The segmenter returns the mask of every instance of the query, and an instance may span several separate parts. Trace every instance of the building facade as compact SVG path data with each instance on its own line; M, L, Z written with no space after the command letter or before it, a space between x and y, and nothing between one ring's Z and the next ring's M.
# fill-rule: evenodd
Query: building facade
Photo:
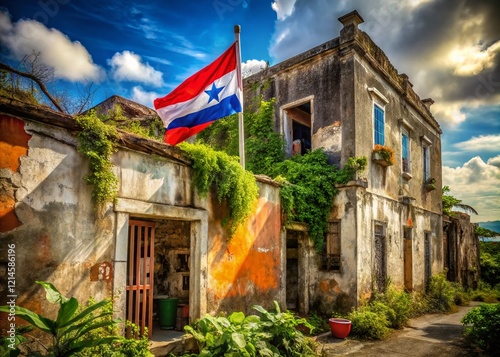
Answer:
M443 271L443 242L441 206L441 128L430 112L431 99L419 99L406 75L398 73L382 50L358 27L363 21L360 15L356 11L339 18L343 26L339 37L249 77L244 81L246 106L250 108L254 100L275 98L275 129L285 137L287 154L296 155L311 149L321 148L327 153L332 164L342 166L351 157L365 156L369 159L367 170L354 181L342 188L336 198L329 220L329 232L325 238L327 248L322 258L312 253L305 238L302 244L296 244L299 254L290 249L290 264L300 267L294 271L300 277L294 280L303 288L288 289L291 293L305 289L307 293L289 299L290 306L306 306L322 305L325 311L334 306L347 307L355 305L374 290L383 290L389 281L408 290L423 290L431 275ZM373 151L377 144L393 150L394 163L382 159ZM313 260L316 264L302 264L300 258ZM297 234L289 228L289 234L295 241Z

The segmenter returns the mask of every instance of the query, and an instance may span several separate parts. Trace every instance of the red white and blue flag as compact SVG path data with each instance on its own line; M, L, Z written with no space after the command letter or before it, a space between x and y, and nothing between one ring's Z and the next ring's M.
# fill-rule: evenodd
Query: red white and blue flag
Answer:
M200 132L217 119L242 111L241 89L239 85L237 58L237 42L227 49L222 55L213 62L187 79L169 94L162 98L158 98L154 100L155 109L162 120L166 129L165 142L171 145L175 145Z

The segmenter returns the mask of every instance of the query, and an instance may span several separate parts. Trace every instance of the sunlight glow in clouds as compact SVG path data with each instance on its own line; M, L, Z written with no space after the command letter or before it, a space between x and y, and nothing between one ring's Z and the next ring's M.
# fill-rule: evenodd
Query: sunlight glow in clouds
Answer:
M498 41L485 49L477 45L457 48L450 53L449 60L454 69L454 73L461 76L469 76L481 73L483 70L492 68L495 64L495 55L500 52L500 41Z
M104 70L93 62L92 58L85 47L78 41L72 42L68 37L58 30L48 28L40 22L33 20L20 20L12 24L9 14L0 11L0 42L8 48L18 60L34 53L40 53L40 64L53 68L55 77L65 79L74 82L88 80L98 82L105 78L105 74Z
M121 53L115 53L113 57L108 62L112 69L113 78L118 81L132 81L152 85L158 87L163 86L163 74L155 69L147 63L142 63L142 58L138 55L132 52L126 50Z

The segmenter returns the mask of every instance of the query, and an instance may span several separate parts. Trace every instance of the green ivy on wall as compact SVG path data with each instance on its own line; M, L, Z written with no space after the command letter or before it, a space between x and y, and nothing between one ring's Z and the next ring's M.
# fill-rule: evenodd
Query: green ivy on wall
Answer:
M258 187L256 183L254 175L242 168L237 157L231 156L224 152L215 150L204 144L192 144L184 142L179 145L181 149L187 152L190 157L193 161L193 181L201 196L206 196L212 186L215 185L217 189L217 197L220 202L227 201L229 209L229 216L223 224L229 224L229 229L232 236L239 225L243 223L249 215L251 211L253 203L258 198Z
M89 172L85 177L86 182L93 186L92 193L92 198L96 204L96 208L102 208L106 203L115 202L118 184L118 180L112 170L113 165L110 160L112 153L116 151L116 142L118 135L116 128L105 124L98 118L94 111L92 111L85 115L76 117L76 122L83 129L77 135L79 142L77 150L81 153L89 160Z
M338 192L335 184L343 184L354 178L356 172L363 171L368 163L366 157L356 158L350 158L347 164L340 170L328 163L328 157L322 149L318 149L304 155L295 156L273 166L272 175L279 182L283 184L280 194L285 225L293 221L307 223L309 237L312 241L317 251L321 252L324 248L328 217L333 206L334 197Z
M244 116L245 126L246 168L254 174L264 174L274 179L283 185L280 191L283 216L285 226L294 220L307 224L309 236L318 251L322 251L327 227L327 219L332 209L334 197L338 191L334 185L346 183L367 167L367 157L350 158L341 170L328 162L328 157L322 149L315 150L304 155L285 159L284 147L284 140L274 127L274 109L275 101L260 101L256 110L246 112ZM215 122L199 134L197 140L217 150L222 150L233 155L238 155L238 133L237 116L233 115Z

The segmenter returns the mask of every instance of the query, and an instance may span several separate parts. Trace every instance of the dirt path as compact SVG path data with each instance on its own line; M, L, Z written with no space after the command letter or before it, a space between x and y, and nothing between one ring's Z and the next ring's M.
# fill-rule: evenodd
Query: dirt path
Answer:
M463 325L459 322L465 314L480 303L471 303L468 307L460 307L456 313L448 314L437 314L427 315L410 320L409 326L402 330L396 331L384 341L361 341L348 338L342 340L333 338L329 332L317 340L321 343L320 349L323 357L348 356L354 357L361 356L369 357L374 356L409 356L413 357L444 356L473 356L472 352L463 347Z

